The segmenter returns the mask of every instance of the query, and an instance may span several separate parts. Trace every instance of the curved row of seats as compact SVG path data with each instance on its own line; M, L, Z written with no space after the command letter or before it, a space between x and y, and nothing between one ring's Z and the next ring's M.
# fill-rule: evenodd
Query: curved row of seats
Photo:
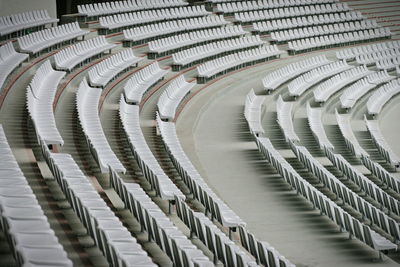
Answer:
M144 0L134 0L136 1L128 0L122 1L108 2L78 5L77 4L78 14L87 17L95 17L105 15L135 11L150 9L158 9L172 7L184 6L188 4L188 3L181 0L166 0L162 1L158 0L150 0L152 1Z
M357 156L359 158L363 156L361 155L367 156L369 155L362 147L359 143L352 129L351 124L350 122L351 118L348 114L340 114L336 108L335 113L335 115L337 123L339 127L341 134L345 140L346 145L353 155Z
M359 64L369 65L373 64L377 64L377 61L384 59L396 57L400 56L400 48L394 48L392 49L387 49L365 54L361 54L356 56L356 62Z
M379 152L387 162L396 167L400 167L400 157L395 154L390 146L386 141L382 133L381 132L378 122L375 120L367 120L365 117L365 123L369 133L370 133L373 141L378 149Z
M186 225L189 229L191 233L196 235L214 254L214 263L217 263L217 259L227 266L257 266L257 263L248 255L214 224L207 216L200 212L195 212L184 202L176 197L176 211L177 215Z
M269 139L265 137L256 137L256 142L259 150L279 173L286 182L291 185L292 188L313 204L314 208L319 209L323 214L327 216L343 230L347 231L350 237L354 236L359 240L377 251L397 249L397 245L375 232L367 225L362 223L353 217L339 206L314 187L297 173L294 169L273 146Z
M129 142L130 148L144 176L152 186L152 188L161 199L167 200L171 203L175 198L175 196L182 198L186 198L180 190L165 173L150 149L145 139L140 125L139 114L139 105L131 105L127 104L121 95L119 113L121 122Z
M87 234L91 236L95 244L101 251L111 266L125 267L130 266L141 266L152 267L156 266L151 259L131 234L105 202L91 182L83 173L71 155L66 153L52 153L39 137L39 142L42 152L47 164L70 205L86 229Z
M99 18L100 29L106 30L104 31L100 30L99 32L100 34L123 29L135 25L139 25L156 22L168 20L185 18L194 17L205 16L210 14L210 12L206 11L204 6L199 5L197 6L187 6L176 8L156 10L150 10L142 11L131 13L125 13L116 15L112 15Z
M372 53L384 51L390 49L399 49L400 47L400 43L399 39L394 41L382 42L374 44L362 46L358 46L341 50L337 51L335 56L339 59L344 60L352 60L356 58L358 56L364 54L370 54Z
M258 240L255 236L243 227L240 226L239 229L240 239L242 246L252 254L256 259L258 264L261 264L265 266L275 266L290 267L294 267L296 266L278 252L275 248L265 241Z
M30 30L33 28L42 28L48 24L55 24L60 20L56 18L51 18L47 10L34 10L0 17L0 37L5 37L6 38L12 34L17 32L17 34L22 32L23 35L25 30Z
M43 141L42 137L47 138L51 137L52 132L48 130L50 125L50 129L58 132L54 122L54 117L52 105L58 82L65 74L65 72L54 71L51 66L50 61L46 61L37 71L28 89L28 107L33 121L39 144L41 145L43 154L54 176L59 178L59 183L71 205L79 217L94 240L96 244L102 251L109 263L114 266L155 266L147 254L110 210L95 189L83 174L77 165L69 154L54 154L49 151L47 145L55 143L54 141ZM63 262L63 254L57 251L58 247L54 247L51 251L46 251L54 254L50 255L43 253L36 260L36 264L43 265L72 266L67 262ZM89 118L92 124L93 115ZM39 222L45 226L45 222ZM97 111L97 104L94 109ZM96 99L96 94L92 96ZM73 182L69 182L72 177Z
M322 121L322 109L318 108L311 108L309 104L307 104L307 116L309 125L314 136L319 144L321 149L329 149L333 151L334 147L329 140L326 134ZM366 153L359 152L364 166L368 168L374 175L386 185L397 192L399 192L399 186L400 182L381 166L370 159ZM346 142L354 141L355 136L351 134L349 127L346 127L346 123L342 123L342 119L338 119L339 125L341 128L341 132L344 136ZM353 142L352 142L351 147L358 144ZM385 151L384 155L388 155ZM381 141L384 142L384 140ZM387 161L390 162L390 160Z
M388 196L385 192L382 196L383 191L378 188L380 187L373 186L371 181L364 177L362 173L352 166L340 155L331 153L331 151L325 150L325 154L336 167L346 174L347 177L360 186L364 190L383 207L384 205L390 211L398 214L398 201ZM346 115L340 115L336 110L336 117L341 133L345 140L347 146L352 152L355 155L362 158L363 164L375 174L384 174L386 177L386 182L393 180L388 178L389 174L387 172L383 172L381 168L377 170L377 165L370 162L368 153L360 146L351 128L350 121L350 117ZM400 232L398 224L391 221L391 219L386 219L379 215L379 219L376 215L372 215L373 221L388 233L397 239L400 237Z
M244 115L248 124L250 131L253 135L258 136L265 133L261 123L261 119L263 107L263 103L265 99L265 97L263 96L259 96L255 95L254 91L252 88L246 96L245 106L244 111Z
M268 73L262 80L263 86L265 90L269 91L273 91L283 84L294 78L299 75L321 66L331 63L333 62L327 59L325 55L320 55L300 61L295 62L287 65L274 71Z
M145 93L149 91L149 89L164 77L168 71L164 69L160 68L158 63L154 62L141 70L133 74L125 84L124 87L124 96L125 100L128 104L132 104L137 105L141 102L143 97Z
M314 158L304 146L297 146L292 143L292 149L296 154L297 157L307 168L311 172L326 186L341 200L363 215L362 221L366 218L376 225L387 234L397 243L399 239L399 226L397 222L383 212L383 208L379 209L372 205L366 200L347 187L338 179L324 167L322 165L318 160ZM351 167L340 154L334 154L330 149L324 149L325 154L334 165L334 166L345 173L347 177L353 181L357 180L352 176L356 172L351 172ZM368 186L362 187L361 192L372 195L373 189L369 190ZM393 208L397 208L395 202L392 202L393 206ZM386 202L377 202L381 205ZM345 167L349 172L344 172ZM364 182L369 181L367 178ZM341 162L344 166L340 165Z
M398 69L398 68L400 65L400 55L396 55L398 56L386 58L380 59L380 60L376 62L376 67L381 70L389 70Z
M367 20L365 21L361 21L340 23L323 25L301 28L290 29L281 31L276 31L271 33L271 38L278 43L284 43L295 40L319 36L323 35L340 33L347 32L357 32L363 30L375 29L379 27L376 21Z
M135 56L132 49L125 49L115 54L95 65L88 71L88 79L91 86L104 88L104 87L122 73L132 68L137 67L138 64L143 58Z
M320 108L313 108L311 107L309 101L307 104L307 114L308 124L321 149L325 147L333 150L334 148L333 144L330 141L326 134L322 121L322 109Z
M214 59L206 62L196 67L198 73L197 82L200 83L204 83L228 72L232 70L240 69L240 68L279 57L283 52L275 45L264 45L248 50L238 52L219 58Z
M283 102L280 95L277 102L277 109L278 123L284 134L286 141L291 144L292 150L296 153L297 157L309 170L326 184L333 182L342 186L328 186L336 195L341 197L346 202L376 224L383 230L396 240L400 240L400 227L396 222L385 214L356 195L343 186L339 180L325 169L308 151L305 147L295 145L295 143L300 141L293 127L292 112L293 103L289 102ZM379 204L379 209L383 210L386 209L398 215L400 214L400 209L399 202L367 178L358 170L351 165L344 159L342 155L332 153L329 149L324 147L324 151L326 155L336 168L346 175L352 181L364 192ZM352 133L350 124L344 124L345 127L350 127L351 134ZM357 201L349 201L350 196ZM336 192L341 187L342 192ZM348 196L343 198L344 194ZM356 205L352 203L361 203Z
M366 156L362 156L362 161L364 166L368 168L375 177L382 181L383 185L393 190L397 193L400 193L400 181L379 164L373 161L367 157Z
M16 52L12 42L7 42L7 43L1 46L0 47L0 93L3 86L3 85L9 75L26 60L30 57L26 54Z
M125 107L126 109L126 106L134 107L131 105L126 105L123 98L122 97L121 102ZM227 216L225 209L223 210L223 215L224 217ZM225 257L231 257L232 254L226 254ZM236 262L240 258L235 258L237 259L233 259L233 262ZM211 208L214 212L215 208L208 207L209 211ZM163 95L168 95L167 91L164 92ZM164 123L160 121L162 120L158 120L159 124ZM177 101L178 105L180 101L182 101L178 99ZM221 218L221 214L219 213L218 213L219 215L218 217ZM179 93L183 92L183 91L179 89ZM182 79L183 79L183 76L179 77ZM178 202L177 198L175 202ZM214 215L217 217L217 215L215 213ZM226 260L228 260L228 258L223 259ZM244 260L242 259L243 255L240 259ZM220 221L223 219L219 219ZM175 88L174 86L171 87ZM161 96L160 100L162 98ZM139 109L137 108L136 108L137 110ZM248 260L244 261L247 262L247 261ZM172 95L171 93L170 95ZM132 116L131 118L133 118ZM208 201L210 201L209 199ZM218 211L219 212L219 208ZM249 266L251 266L250 264ZM138 118L137 119L138 121ZM226 218L225 219L226 221Z
M379 208L383 211L386 209L395 214L399 216L399 207L400 203L393 197L391 196L370 180L361 173L361 171L352 166L341 154L328 153L326 149L326 155L337 169L344 173L346 176L348 178L361 188L361 190L373 199L379 204ZM380 222L378 222L376 218L374 223L381 226L381 228L393 236L396 240L400 240L400 229L398 223L391 219L387 216L382 213L378 212ZM368 210L364 212L366 212L368 217ZM390 226L385 228L385 225ZM358 209L362 209L361 207Z
M334 94L340 90L347 85L352 83L374 72L370 70L365 66L359 66L340 73L319 84L317 88L313 92L314 98L316 102L325 102Z
M124 41L124 46L129 46L143 43L146 41L153 40L153 39L178 33L192 30L199 29L211 28L225 25L230 23L221 15L217 16L209 15L211 16L207 16L176 20L162 22L144 25L123 30Z
M167 150L173 160L175 166L187 185L193 193L195 197L203 204L206 209L206 215L199 213L192 212L183 202L176 197L177 214L189 228L192 234L194 234L207 245L214 255L214 264L218 258L225 264L231 266L251 266L255 265L254 261L251 259L232 242L226 237L222 233L207 217L207 212L211 212L211 219L215 218L224 226L231 228L235 228L238 226L241 233L241 244L248 244L249 242L253 245L257 242L257 248L250 249L248 245L243 247L256 258L257 263L269 264L280 264L280 266L294 266L268 244L264 242L257 241L252 234L248 233L243 227L244 223L222 202L199 180L201 178L183 151L176 133L175 123L171 122L166 122L161 120L161 116L157 115L157 124ZM251 236L251 240L247 240L247 236L243 235ZM215 234L214 239L211 235L211 232ZM268 254L268 260L265 258Z
M367 105L368 114L372 115L376 115L380 113L383 107L392 97L400 92L400 79L395 79L382 86L371 95L368 100Z
M158 99L157 106L160 117L163 120L171 121L174 120L178 106L186 95L190 93L191 89L197 84L194 82L187 82L184 77L184 74L174 79L166 88Z
M38 135L40 135L44 142L48 145L63 145L64 143L63 139L57 128L54 116L53 107L53 103L57 90L57 86L67 73L60 71L56 71L53 69L49 60L47 60L38 68L35 75L26 89L27 105L28 111Z
M17 40L18 45L21 52L25 52L34 55L45 49L48 49L54 46L58 46L64 42L73 40L83 36L90 32L86 30L82 30L77 22L75 22L43 30L19 37Z
M280 127L284 133L285 134L285 138L288 143L289 139L291 141L299 142L300 140L295 131L292 119L292 115L293 103L295 102L291 102L283 101L283 100L281 95L279 95L277 102L276 100L277 121Z
M137 105L130 105L128 103L139 104L145 92L165 75L166 71L160 68L157 63L154 63L135 74L130 85L126 84L125 96L126 101L122 96L120 106L120 113L122 124L130 142L131 149L145 176L157 193L162 198L178 203L179 215L183 222L188 223L189 228L198 231L195 233L200 235L198 227L191 224L190 220L189 213L193 215L192 219L198 218L202 218L202 229L203 233L207 234L205 228L213 223L206 217L200 215L196 217L181 199L185 198L181 191L175 187L165 174L147 145L142 133L139 118L139 111L140 107ZM117 172L125 172L124 168L115 155L111 156L113 153L108 143L102 130L97 107L99 99L101 96L101 90L95 90L87 85L85 78L77 93L77 105L79 119L89 144L91 151L96 150L94 154L102 172L109 172L109 167L115 167ZM187 158L180 146L179 141L176 135L176 128L171 130L172 126L165 126L167 133L165 142L166 148L175 164L177 169L191 190L196 190L195 195L211 214L215 218L224 226L232 228L245 224L235 214L207 187L199 186L202 181L196 170L191 169L191 163L186 161ZM182 250L176 254L175 251L180 246L164 236L161 230L162 226L169 227L162 217L153 217L148 213L150 217L146 220L143 220L141 224L146 226L146 229L153 238L165 251L170 251L170 256L173 261L184 266L191 261L190 258L193 257L193 265L197 264L196 259L200 263L206 265L210 263L206 257L194 247L188 248L182 241ZM122 245L115 248L113 242L118 240L118 235L122 235L129 234L128 238L130 243L132 238L127 230L122 230L114 236L106 234L92 235L99 240L99 244L104 248L103 252L112 265L119 266L130 266L135 264L133 263L153 266L152 261L148 261L149 257L138 250L139 258L135 263L133 253L129 254L127 247ZM274 45L274 49L266 52L259 48L254 50L254 53L242 53L243 57L236 59L241 62L238 66L236 62L229 62L225 61L224 66L218 65L216 60L205 63L213 62L208 67L207 71L216 72L211 76L207 77L205 81L213 78L227 70L246 66L249 62L257 62L265 57L268 59L279 55L280 51ZM338 218L334 219L340 225L345 225L344 228L355 234L358 238L378 250L392 248L394 247L374 232L369 228L354 221L347 222L348 217L340 213L342 221ZM105 86L109 81L111 77L115 77L118 71L125 69L118 68L125 65L118 57L122 53L111 57L101 63L96 65L89 73L89 77L91 85L100 86ZM147 209L137 209L139 201L130 207L134 198L141 196L147 204L148 198L139 186L129 186L120 179L115 183L115 188L125 202L126 206L135 214L135 212L145 214ZM252 265L252 258L245 254L235 248L229 247L231 243L229 239L224 239L227 245L221 247L223 251L222 255L217 257L221 259L225 264ZM170 122L163 122L159 118L173 120L176 108L189 90L178 90L179 86L172 91L167 89L162 95L159 102L167 96L170 103L164 104L169 107L173 106L174 111L172 116L163 116L161 108L159 106L160 116L158 119L158 126L163 125L175 125ZM94 188L90 188L85 185L81 187L73 185L70 190L68 185L66 193L75 207L75 209L80 215L80 219L90 221L90 220L83 216L89 213L82 205L90 202L80 202L79 197L84 198L85 189L91 193ZM74 169L79 167L71 162L72 156L53 156L59 165L65 167L61 172L67 171L68 166L74 166ZM257 114L255 119L251 113L252 109L245 113L250 120L258 121L261 113L259 109L260 105L258 100L254 93L249 98L249 105L256 104ZM309 199L317 205L322 211L330 213L326 210L331 203L325 198L317 204L318 199L314 199L312 195ZM262 263L261 255L257 256L255 255L268 251L262 245L258 244L258 252L252 253L255 249L248 248L255 258ZM211 242L207 239L201 240L207 245L216 246L215 240ZM296 5L298 2L305 3L304 1L285 1L288 6ZM119 22L124 23L123 16L115 15L115 22ZM124 254L132 256L129 263L122 257L117 256ZM84 52L83 55L75 54L75 59L85 57L88 52ZM285 261L276 260L274 264L279 264L285 267ZM88 228L97 229L98 225L91 225L87 223ZM319 66L328 63L322 60L315 64ZM111 62L115 68L109 69L106 63ZM379 246L375 240L383 241L383 246ZM175 154L171 152L171 146L176 146L175 150ZM106 230L107 226L104 224L98 229ZM85 127L90 130L91 134L86 135ZM74 195L73 190L76 190L78 197L78 201ZM391 231L394 226L389 222L388 224ZM335 206L329 206L331 214ZM116 173L111 172L114 178L118 176ZM158 225L155 221L159 219L161 223ZM178 0L171 0L170 2L181 2ZM48 149L43 143L43 150ZM262 130L261 123L257 127ZM259 37L251 37L258 40L260 41ZM145 18L141 23L147 23ZM128 95L133 95L130 101ZM176 162L182 158L183 162ZM321 204L323 201L330 204ZM159 238L165 241L156 241ZM98 144L93 144L95 139ZM176 9L164 9L167 11ZM82 103L78 103L81 97ZM149 209L153 208L149 203ZM216 230L215 236L219 235ZM197 21L195 19L187 21ZM236 43L236 47L241 46ZM81 122L86 119L86 123ZM253 130L253 135L257 132ZM188 178L188 174L193 176ZM103 204L99 205L103 209ZM54 101L49 100L50 104ZM199 18L198 21L204 21ZM263 49L268 46L262 46ZM152 23L152 20L147 21ZM133 50L129 49L130 53ZM300 73L301 74L300 70L296 70ZM82 86L83 82L86 85ZM175 93L179 94L176 97ZM291 109L288 113L291 114ZM96 204L92 207L97 207ZM151 219L151 224L148 223ZM113 29L115 25L110 28ZM211 54L204 54L209 56ZM200 70L198 72L200 77ZM103 157L104 160L99 159ZM154 3L158 1L154 0ZM165 214L161 214L165 217ZM241 237L242 245L243 241ZM190 252L183 251L186 250Z
M380 84L385 83L395 78L394 76L390 76L386 70L384 71L374 72L365 77L366 78L361 79L345 89L343 93L340 96L340 102L342 108L349 109L353 107L360 98L361 98L371 90L376 87Z
M124 204L137 219L140 223L143 229L147 231L149 236L149 240L154 240L158 245L169 257L175 266L200 266L209 267L213 266L212 262L177 228L160 208L155 204L141 187L141 186L135 183L125 183L110 167L110 184L120 197ZM179 197L175 196L175 201L181 201Z
M2 125L0 124L0 190L0 222L1 228L9 244L18 266L54 266L73 267L72 261L68 259L67 254L52 230L48 221L36 197L28 183L15 158L6 138Z
M99 116L98 106L102 91L102 89L90 87L85 77L80 84L76 94L76 107L80 124L81 126L91 153L99 166L101 173L109 173L109 166L119 172L125 173L126 169L114 153L109 144L102 128Z
M331 209L332 202L304 180L299 183L299 179L302 179L296 172L274 148L267 138L256 137L257 144L260 150L277 169L284 179L294 187L300 193L311 201L315 207L319 209L338 224L341 228L349 231L350 236L354 235L359 239L373 248L379 250L396 249L397 246L381 236L373 232L376 239L375 243L369 231L373 231L365 225L360 228L361 223L347 214L338 215L344 211L334 204L334 213ZM291 116L291 105L288 110L284 110L289 114L279 122L279 117L283 117L284 114L280 113L278 108L278 122L283 130L286 138L290 144L298 159L318 178L326 185L338 196L357 210L366 215L366 217L373 221L398 241L399 228L396 222L347 189L339 180L328 171L309 153L305 147L295 145L292 141L292 134L296 135L293 129L293 124ZM318 128L322 129L323 135L325 136L323 126L318 123ZM358 206L352 204L358 202L365 203ZM331 149L323 147L327 154ZM314 134L320 135L319 131L314 131ZM358 200L351 200L348 198L354 198ZM396 204L396 201L390 204Z
M149 58L153 58L163 56L178 51L183 48L192 46L198 44L205 43L218 40L238 37L244 35L248 33L239 25L228 25L223 27L201 30L185 33L151 41L148 44L150 52L148 55Z
M75 67L79 67L83 64L87 63L88 60L92 58L103 54L107 49L110 53L112 49L117 46L114 44L108 43L104 36L100 36L84 41L78 43L61 50L54 55L55 66L57 70L61 70L72 71Z
M217 12L221 12L229 14L233 13L254 10L259 10L279 8L285 7L306 6L319 4L338 3L338 0L322 0L306 2L296 1L289 2L284 0L275 1L267 0L261 0L257 1L249 1L224 3L220 3L216 5Z
M281 30L302 27L321 25L337 23L342 22L358 21L362 21L365 17L358 11L348 11L350 12L338 13L332 13L316 15L294 17L283 19L268 20L266 21L254 22L252 26L256 32L265 33Z
M317 49L329 48L340 45L347 44L353 44L359 42L363 42L368 41L385 39L389 38L393 35L388 28L376 28L378 29L373 29L354 32L324 35L325 36L314 37L292 41L288 41L289 53L293 54L310 51Z
M326 134L322 120L322 108L311 108L309 104L307 104L307 117L309 126L313 134L319 144L321 149L328 149L333 151L334 147L331 143ZM375 177L381 181L389 188L392 189L398 193L400 192L400 181L399 181L379 164L371 160L366 154L362 154L361 157L363 165L368 168Z
M180 70L183 68L192 66L194 64L218 57L218 55L225 55L231 52L253 48L257 46L261 45L266 42L261 39L259 35L246 35L238 38L229 39L198 46L177 52L177 53L172 54L173 64L172 66L173 70Z
M230 230L239 226L245 226L245 224L239 216L238 216L212 191L193 165L185 153L176 134L175 124L162 121L157 114L157 124L167 151L184 182L193 194L193 197L203 204L206 210L206 215L209 211L213 220L214 218L224 226L229 228Z
M339 73L350 69L354 67L348 64L344 61L336 61L329 64L323 65L317 68L315 68L308 72L296 78L289 83L288 86L289 95L296 97L300 96L307 90L314 85L327 78L334 75Z
M242 23L250 23L258 21L262 21L275 19L295 17L301 16L312 15L316 15L330 13L338 13L347 12L352 10L348 6L341 3L337 3L333 4L319 5L305 6L301 6L272 9L253 11L242 12L234 14L235 20Z
M399 227L395 221L352 192L345 186L332 174L323 167L308 151L305 147L297 145L293 142L297 136L293 128L292 115L291 111L292 107L291 103L286 102L287 105L283 106L281 102L283 98L279 97L277 105L278 118L278 122L284 133L286 139L299 160L318 178L339 197L345 202L349 204L379 226L394 239L398 241L399 235ZM258 138L256 139L260 150L274 166L279 164L273 164L277 162L282 165L285 161L279 152L270 152L268 148L273 149L272 145L267 138ZM332 219L336 216L336 222L342 227L343 223L338 216L328 209L322 201L314 201L315 206ZM347 218L346 227L350 228L350 235L354 235L362 241L368 243L374 242L366 242L365 237L358 228L357 224L362 224L353 217L354 228L351 227ZM368 244L372 247L378 250L395 249L396 245L393 244L388 240L379 235L377 235L380 240L385 240L385 244L383 247L381 242L376 242L379 244ZM396 206L396 201L390 201L390 196L380 194L385 197L385 201L379 202L381 204L386 204L390 203L388 207L393 208L398 212L398 206ZM304 182L302 187L288 178L287 181L294 185L298 192L302 192L303 196L307 196L307 192L304 187ZM348 165L343 165L348 168L347 172L341 169L347 175L356 173L353 168ZM382 193L382 191L372 189L363 187L371 196L378 192ZM333 157L335 159L337 155L333 155L328 148L323 147L329 158ZM276 153L278 160L271 162L271 155ZM309 197L320 198L315 196L315 192L309 192ZM322 195L325 203L329 203L329 199ZM281 175L287 175L289 171L281 171ZM371 183L366 178L362 182ZM343 158L342 164L348 164ZM288 168L294 170L289 164ZM372 188L379 188L373 185Z

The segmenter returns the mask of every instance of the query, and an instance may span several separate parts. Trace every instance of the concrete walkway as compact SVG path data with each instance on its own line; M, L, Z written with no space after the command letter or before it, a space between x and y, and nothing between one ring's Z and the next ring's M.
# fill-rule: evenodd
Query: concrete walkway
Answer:
M262 158L249 132L243 116L243 109L245 96L252 87L259 94L263 94L261 80L266 73L283 65L282 60L274 64L268 64L240 72L219 81L206 88L190 101L181 114L177 122L179 137L186 152L194 164L216 193L248 223L248 229L254 233L259 239L267 241L298 266L363 266L371 264L375 266L398 266L395 262L387 258L383 263L372 263L373 258L378 255L373 250L356 240L348 240L347 234L339 233L338 228L326 216L321 216L303 199L290 190L273 168ZM272 116L275 110L274 95L269 95L265 101L267 112L265 116ZM290 57L285 63L293 61ZM281 151L285 156L291 154Z

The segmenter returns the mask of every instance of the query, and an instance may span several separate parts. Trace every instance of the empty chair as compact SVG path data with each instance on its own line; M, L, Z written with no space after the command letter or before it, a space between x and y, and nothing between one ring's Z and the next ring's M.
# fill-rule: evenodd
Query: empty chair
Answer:
M244 115L246 119L251 132L255 135L257 136L264 133L264 130L261 123L262 109L263 103L265 99L265 97L261 96L256 96L253 89L251 89L247 95L246 98L245 102Z
M104 87L118 75L118 74L123 72L130 68L136 67L137 65L143 58L134 56L132 49L126 49L100 62L90 69L88 73L89 81L92 86L100 87Z
M382 86L372 94L368 100L367 105L368 114L372 115L376 115L379 114L383 107L392 97L400 92L400 79L395 79L397 80L393 80L386 84Z
M231 230L239 226L244 226L245 224L240 217L235 214L208 186L186 155L181 146L176 133L175 123L162 121L158 115L157 120L157 124L164 142L167 148L167 150L179 173L188 187L196 199L200 201L204 206L206 210L206 215L209 211L212 217L217 219L224 227L228 227Z
M0 147L2 158L0 162L0 217L1 227L19 266L42 266L48 264L54 266L72 266L72 261L68 259L67 254L61 246L44 213L18 164L9 145L2 126L0 124ZM11 179L14 183L5 183ZM54 257L46 257L49 255L54 255Z
M328 60L325 55L321 55L293 63L290 64L284 67L269 73L263 78L262 82L265 90L270 91L274 90L286 82L305 72L309 71L313 69L327 64L332 63L332 61Z
M365 123L369 133L370 133L373 141L381 155L385 158L385 160L391 164L395 167L399 167L400 165L400 157L396 155L393 151L391 147L386 141L381 131L377 120L368 120L364 118Z
M129 141L132 152L135 156L135 158L139 165L145 177L152 186L158 196L163 199L168 200L171 204L176 196L182 198L186 198L183 194L172 181L164 172L148 146L140 126L139 115L139 106L127 104L121 95L119 113L122 125Z
M0 17L0 37L9 35L13 33L34 28L35 27L43 27L48 24L55 24L60 20L56 18L51 18L47 10L33 10L25 12L22 13L14 14L7 16Z
M0 47L0 89L2 88L4 83L9 75L29 57L27 54L24 54L16 52L12 42L7 42L7 43L1 46Z
M301 95L313 85L331 76L346 70L353 68L353 66L349 65L344 61L335 61L335 62L316 68L300 76L293 80L288 84L289 94L292 96L296 97Z
M77 22L74 23L66 24L57 27L46 29L23 36L18 38L17 41L20 51L31 54L36 54L43 50L59 44L85 35L90 32L86 30L82 30Z
M56 71L53 69L49 60L47 60L37 70L35 75L26 90L27 103L28 111L33 123L37 135L39 135L47 145L63 145L64 143L63 139L57 128L54 116L53 107L53 102L57 91L57 87L61 80L65 75L66 73L62 71Z
M109 166L113 167L117 172L125 172L126 170L115 154L112 150L107 140L102 128L98 112L98 104L101 96L102 90L97 88L93 88L89 86L85 78L80 84L76 96L76 109L77 107L79 121L88 143L91 152L98 164L102 173L107 173Z
M198 249L194 246L191 243L188 239L172 222L150 198L140 186L140 185L132 183L126 183L119 177L117 173L110 168L110 181L111 185L115 190L131 213L137 218L143 229L147 231L149 236L149 240L154 240L159 246L171 259L176 266L196 266L196 262L201 262L201 266L213 266L209 259ZM179 202L182 199L175 195L175 201ZM172 252L170 247L170 246L172 246Z
M55 65L56 69L61 70L71 71L77 66L84 63L87 60L93 57L103 53L108 50L109 51L117 46L114 44L108 43L104 36L99 36L76 44L68 47L57 52L54 56Z
M176 111L179 105L187 94L189 94L191 89L195 86L195 82L187 83L183 75L181 75L173 80L164 91L159 98L158 103L157 101L157 106L161 119L168 120L173 120L176 115Z
M124 87L124 96L127 103L132 104L139 104L141 101L144 94L155 84L164 77L164 75L169 71L160 68L158 63L155 62L137 72L133 74L129 80L126 83Z

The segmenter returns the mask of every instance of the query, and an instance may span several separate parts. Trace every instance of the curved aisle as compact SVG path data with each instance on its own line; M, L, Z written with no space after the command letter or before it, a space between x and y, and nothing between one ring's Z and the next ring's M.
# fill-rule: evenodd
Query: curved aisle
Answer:
M273 63L265 64L236 73L214 83L207 87L187 103L177 121L178 136L187 154L214 191L240 216L246 219L250 231L254 232L257 237L268 242L295 264L307 266L364 266L372 261L377 254L369 248L356 240L349 240L347 234L339 232L338 228L326 217L321 215L286 185L273 168L263 159L250 135L243 114L245 96L252 87L258 95L265 95L262 85L261 80L269 70L278 68L299 59L293 57ZM266 97L265 106L267 111L264 115L264 128L267 132L276 131L265 126L266 119L271 121L276 119L275 104L277 92ZM398 266L394 261L386 257L384 261L373 266ZM285 157L294 157L293 153L288 150L280 150Z
M397 95L389 101L385 107L384 105L382 112L376 117L379 122L380 128L383 135L387 142L390 146L393 151L396 155L400 155L400 144L399 139L400 125L399 121L400 111L400 95ZM399 176L396 177L400 177L400 174Z

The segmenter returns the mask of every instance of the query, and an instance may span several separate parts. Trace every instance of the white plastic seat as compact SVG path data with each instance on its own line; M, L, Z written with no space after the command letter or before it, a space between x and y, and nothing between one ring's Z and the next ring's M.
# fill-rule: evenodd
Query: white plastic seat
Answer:
M366 240L364 233L368 233L373 231L366 225L361 223L355 219L351 220L351 216L333 201L323 195L320 191L316 189L299 175L294 169L273 146L269 139L264 137L256 137L256 142L260 151L281 175L284 180L288 183L301 195L312 203L315 207L319 209L342 229L343 229L349 232L351 236L355 235L357 239L365 243L374 249L379 251L389 249L395 249L396 245L387 239L377 234L370 238L370 240ZM362 233L353 231L356 226L359 230L362 226ZM330 172L326 172L332 177L336 179ZM343 217L346 222L348 223L343 223ZM308 158L314 159L312 156ZM375 244L382 244L380 246ZM295 147L299 148L301 147L297 146Z
M53 24L57 23L60 19L52 18L50 17L47 10L34 10L25 12L22 13L14 14L7 16L0 17L0 36L4 36L16 32L40 26L44 26L48 24Z
M56 263L66 264L62 266L72 266L72 262L68 258L63 248L59 243L53 230L51 229L47 219L33 192L19 168L16 160L8 143L2 126L0 124L0 149L3 159L8 159L0 161L0 224L5 236L10 242L10 247L16 257L17 264L21 266L37 259L35 254L27 254L26 251L36 247L38 253L44 255L52 252L55 247L59 255ZM17 181L26 181L22 183L15 183L9 184L3 183L11 178ZM40 244L39 240L44 242Z
M143 58L135 56L132 49L125 49L118 53L113 55L97 64L89 70L88 75L91 86L104 87L121 72L122 72L131 67L137 65Z
M190 90L195 86L195 82L187 83L183 75L181 75L173 80L164 91L159 98L157 105L158 109L161 119L172 120L175 118L177 108L185 96L190 93Z
M62 146L64 142L56 126L53 110L53 103L58 85L66 73L61 71L56 71L53 69L49 60L47 60L40 66L30 84L27 88L27 105L30 116L33 122L37 134L49 145L57 144Z
M392 97L400 92L400 81L399 79L395 79L386 84L382 86L372 94L368 100L367 105L368 114L372 115L376 115L379 114L384 105L389 101Z
M296 97L301 95L312 86L317 83L331 76L349 69L353 68L353 66L349 65L344 61L335 61L335 62L316 68L300 76L293 80L288 84L289 94L292 96Z
M19 66L29 57L28 55L16 52L15 50L12 42L7 42L7 43L1 46L0 49L0 89L2 88L4 83L9 75Z
M230 228L234 228L240 225L246 225L234 212L220 200L218 196L214 194L204 181L198 172L193 166L183 150L177 137L176 133L175 124L171 122L165 122L161 120L159 116L157 116L157 124L164 142L166 146L171 158L176 164L178 171L185 183L190 189L194 195L194 197L204 205L207 211L211 212L212 216L218 220L222 225Z
M208 266L210 262L204 255L203 253L194 246L191 243L173 224L164 213L160 210L158 206L154 204L149 197L138 184L126 183L120 178L116 172L110 169L111 185L124 202L126 207L134 214L149 235L149 239L153 239L167 254L175 264L184 266L182 255L186 254L189 266L193 265L196 260L200 258L204 260L204 266ZM168 254L173 246L177 249L178 254ZM179 200L182 198L175 194L174 200ZM189 247L190 244L191 253L190 254L186 252ZM134 258L138 255L130 255L129 258Z
M65 24L57 27L46 29L23 36L18 38L17 41L21 52L27 52L25 53L35 54L45 49L63 42L83 36L89 33L89 31L80 29L79 25L76 21L75 23Z
M98 105L102 91L101 89L90 87L84 78L79 87L76 96L76 102L79 120L93 156L97 162L102 173L107 173L110 165L119 172L125 172L126 170L115 154L112 150L103 131L98 113Z
M327 64L332 63L332 61L328 60L325 55L321 55L323 56L318 56L307 59L290 64L284 67L269 73L263 78L262 82L265 90L270 91L274 90L286 82L305 72L309 71L313 69Z
M127 104L121 95L120 104L120 117L124 130L127 135L132 151L145 177L150 183L156 192L162 199L173 200L175 195L184 198L184 196L180 190L176 187L162 169L149 148L146 142L141 129L139 119L139 105L131 105Z
M261 121L262 112L263 108L262 108L265 97L261 96L256 96L253 89L251 89L247 95L246 98L244 111L244 115L246 119L249 126L250 130L253 134L258 136L259 135L264 133L264 130L262 126Z

